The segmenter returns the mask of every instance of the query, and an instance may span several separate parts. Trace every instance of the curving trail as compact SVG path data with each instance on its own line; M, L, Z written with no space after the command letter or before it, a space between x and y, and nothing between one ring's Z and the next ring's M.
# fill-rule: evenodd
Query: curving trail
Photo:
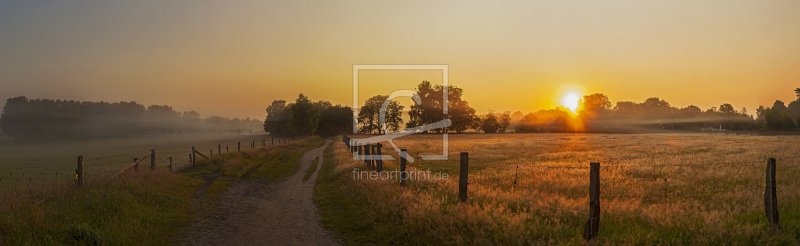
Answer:
M184 233L184 238L177 243L185 245L338 245L337 241L320 225L314 204L312 200L313 190L323 159L323 151L331 143L327 139L325 144L321 147L307 151L298 161L299 168L297 172L283 180L276 183L268 184L258 180L242 180L237 182L221 195L220 202L217 212L192 223ZM303 181L304 174L311 165L318 165L315 172L307 181ZM315 158L320 158L314 163Z

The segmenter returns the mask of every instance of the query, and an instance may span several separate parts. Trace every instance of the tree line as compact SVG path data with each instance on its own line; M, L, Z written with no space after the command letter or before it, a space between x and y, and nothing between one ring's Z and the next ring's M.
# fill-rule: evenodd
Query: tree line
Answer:
M83 139L114 138L209 133L227 133L240 134L246 132L250 133L260 125L260 121L256 120L235 118L231 119L218 116L212 116L204 119L195 111L178 112L168 105L153 105L146 107L135 102L100 102L65 100L37 99L31 99L21 96L7 99L0 120L0 127L5 135L13 138L17 141L35 141L61 139Z
M422 105L413 104L407 113L408 123L402 118L404 107L393 101L388 104L385 123L379 122L379 111L388 95L377 95L368 99L358 112L359 133L368 134L382 134L388 131L398 131L402 125L408 128L434 123L444 119L449 119L453 122L449 128L433 130L435 132L452 132L459 133L468 131L490 133L509 132L635 132L669 130L694 131L720 129L742 131L767 130L774 131L800 131L800 88L795 90L799 98L786 105L778 99L771 107L759 107L756 111L755 118L749 114L746 108L736 109L732 104L726 103L704 110L694 105L683 107L672 106L666 101L656 97L648 98L642 102L622 101L612 103L605 94L597 93L583 96L579 103L579 107L575 112L563 107L541 110L525 114L521 112L490 112L479 116L463 97L463 89L453 86L447 86L448 100L448 113L444 114L442 108L444 104L443 95L444 87L440 85L433 85L428 81L423 81L415 88Z
M266 108L267 116L263 124L264 131L272 135L285 137L292 136L299 136L318 135L326 137L352 132L353 123L353 112L350 107L339 105L334 105L327 101L320 101L312 102L308 97L301 93L294 102L288 103L284 100L275 100Z

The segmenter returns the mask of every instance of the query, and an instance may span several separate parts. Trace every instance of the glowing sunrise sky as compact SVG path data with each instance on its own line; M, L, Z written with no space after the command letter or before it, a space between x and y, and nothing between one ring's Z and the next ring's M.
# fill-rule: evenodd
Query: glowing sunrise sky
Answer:
M465 89L465 97L478 112L514 110L528 111L556 107L567 92L577 90L583 93L603 92L613 101L630 100L640 102L649 97L658 96L676 106L697 105L704 109L727 102L739 109L745 105L751 114L758 105L770 106L776 98L787 102L795 98L793 90L800 85L800 1L583 1L209 1L147 0L125 1L0 1L0 100L20 95L36 98L119 101L136 101L145 105L166 104L180 111L197 110L203 115L264 118L264 109L273 99L294 99L300 92L339 104L352 104L352 64L448 64L450 83ZM441 73L427 71L398 73L374 71L363 75L362 101L376 93L387 94L396 89L411 89L423 79L441 82Z

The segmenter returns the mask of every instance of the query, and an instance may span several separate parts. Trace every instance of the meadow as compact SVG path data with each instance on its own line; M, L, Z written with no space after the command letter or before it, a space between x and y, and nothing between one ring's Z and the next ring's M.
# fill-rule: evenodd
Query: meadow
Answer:
M315 193L315 200L326 228L335 231L349 244L394 244L409 245L432 243L460 245L583 244L582 234L589 214L589 162L600 162L600 229L597 244L800 244L800 154L800 136L746 136L697 134L450 134L448 161L417 161L408 164L410 169L450 174L447 180L411 179L403 187L395 180L353 179L353 169L369 170L363 161L356 161L341 140L328 148ZM777 191L781 230L771 230L764 211L765 170L767 158L777 158ZM413 156L441 153L441 135L425 134L396 139L395 143ZM469 152L469 194L466 203L458 203L459 152ZM397 161L384 161L385 170L397 170ZM385 142L383 154L392 152Z
M221 193L240 179L256 179L268 182L279 180L297 171L298 167L295 162L307 148L320 146L324 141L317 136L287 143L277 144L253 148L242 146L242 152L237 152L234 147L230 153L216 154L208 160L199 158L195 167L185 164L175 167L172 173L162 165L151 171L142 163L137 172L131 170L114 179L109 179L107 175L87 176L82 187L73 184L71 179L42 181L36 184L20 183L12 185L0 191L0 245L169 245L183 243L179 237L181 229L198 217L206 216L215 210ZM219 139L207 139L203 141L192 141L210 146ZM180 146L190 142L173 142L174 149L186 149ZM112 165L103 168L110 171L119 171Z
M181 169L191 165L189 157L192 145L207 156L212 149L216 156L220 145L224 154L228 145L230 152L236 152L237 142L241 142L243 151L251 149L251 144L254 139L257 146L261 146L261 140L266 138L266 145L271 145L271 139L269 135L262 134L256 135L194 135L117 139L84 140L80 141L40 143L15 143L8 139L0 140L0 189L14 188L22 185L35 187L41 185L46 185L55 181L62 182L74 179L74 172L77 162L77 156L83 155L86 178L105 176L119 171L133 163L133 158L139 158L149 153L150 149L156 149L156 162L157 168L167 168L169 163L167 158L173 156L173 169ZM149 159L139 164L149 167ZM275 138L276 144L284 139Z

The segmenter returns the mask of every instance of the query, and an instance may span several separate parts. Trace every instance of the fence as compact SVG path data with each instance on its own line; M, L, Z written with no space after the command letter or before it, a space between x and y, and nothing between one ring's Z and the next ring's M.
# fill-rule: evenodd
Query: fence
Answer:
M537 168L583 170L588 170L589 181L588 194L589 198L588 209L588 216L583 233L584 240L592 240L598 238L601 216L601 207L606 204L601 194L601 168L611 169L661 168L668 167L691 168L715 166L746 165L762 163L762 161L739 161L733 162L682 164L664 164L640 166L636 165L607 165L603 166L597 162L592 162L587 166L534 166ZM671 198L681 197L686 198L701 195L754 191L763 190L764 207L765 215L769 224L770 228L781 228L778 209L777 189L779 185L788 183L792 181L800 180L800 176L778 183L776 179L777 167L777 162L775 158L767 158L765 168L765 182L763 186L740 187L731 189L708 190L688 192L677 192L669 193L669 178L663 178L664 192L660 195L650 197L666 202ZM469 161L467 152L460 152L460 159L458 191L458 199L461 204L467 202L469 181L468 179ZM350 153L361 155L369 155L373 153L379 156L381 144L358 144L348 136L343 136L342 141ZM402 149L400 155L400 185L406 185L405 171L407 162L406 157L407 151ZM670 215L703 212L712 212L712 210L704 211L665 211L658 213L642 213L650 215ZM374 163L381 162L380 157L374 159L370 157L361 157L367 167L380 171ZM541 209L565 211L577 213L582 212L576 210L562 207L530 205ZM620 196L616 197L605 197L610 200L634 198L643 198L639 196ZM607 203L613 207L617 203ZM515 174L514 186L516 186L516 176Z
M132 163L107 179L109 181L117 179L131 170L138 171L139 164L149 159L150 163L150 169L153 170L156 168L157 159L156 150L152 148L148 153L138 158L134 158ZM84 156L77 156L77 167L75 170L74 184L81 187L84 183L86 170L84 163ZM209 155L207 156L200 151L196 146L192 146L189 155L188 161L191 165L191 167L196 167L197 155L210 160L213 155L213 147L209 151ZM281 144L287 144L301 139L303 137L294 137L282 138L270 137L270 145ZM186 153L170 153L164 160L168 161L166 168L173 172L173 157L185 154ZM257 147L256 140L254 139L250 141L250 149L254 149ZM266 147L267 143L267 138L262 138L260 141L261 147ZM216 146L218 155L222 154L222 144L217 144ZM237 142L237 152L242 152L241 141ZM228 153L229 145L226 145L226 153Z

